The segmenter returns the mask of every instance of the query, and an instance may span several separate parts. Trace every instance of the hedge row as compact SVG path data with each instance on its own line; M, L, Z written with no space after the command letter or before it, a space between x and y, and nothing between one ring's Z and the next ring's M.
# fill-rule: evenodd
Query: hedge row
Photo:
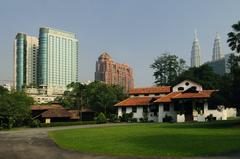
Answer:
M85 125L92 124L96 124L96 121L77 121L75 122L59 122L45 123L40 123L40 127L50 127L61 126L65 126L80 125Z

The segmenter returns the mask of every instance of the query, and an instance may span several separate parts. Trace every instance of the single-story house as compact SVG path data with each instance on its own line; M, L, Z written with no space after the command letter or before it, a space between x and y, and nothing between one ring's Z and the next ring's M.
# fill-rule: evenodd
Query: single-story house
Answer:
M171 120L177 122L192 121L204 121L211 115L214 119L219 120L225 120L229 117L235 117L237 112L235 108L227 108L222 105L217 105L211 102L211 98L214 92L218 90L203 90L203 87L199 84L195 82L189 80L185 80L173 87L168 86L156 87L142 88L138 88L134 89L129 92L130 97L127 99L116 104L115 105L118 111L118 116L122 116L123 113L128 113L133 112L133 117L138 119L142 118L147 115L149 120L157 122L163 122L167 117L173 119Z
M32 118L40 120L42 122L48 123L53 122L58 122L75 121L80 120L85 121L89 121L94 120L94 118L95 112L90 109L86 108L82 109L82 111L78 110L73 110L64 108L64 107L59 104L53 103L54 104L44 105L32 105L31 108Z

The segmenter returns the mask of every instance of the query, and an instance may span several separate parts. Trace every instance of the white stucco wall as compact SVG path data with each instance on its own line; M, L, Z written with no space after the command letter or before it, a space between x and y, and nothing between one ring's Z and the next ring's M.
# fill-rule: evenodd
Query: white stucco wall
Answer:
M179 90L178 89L179 87L183 87L184 88L183 92L184 91L194 86L195 86L197 91L202 91L202 86L201 85L196 83L192 81L186 80L183 81L175 86L173 88L173 92L178 92ZM186 82L190 83L188 84L190 85L186 85Z
M118 117L121 116L122 116L122 107L118 107Z
M143 117L143 107L139 107L141 106L137 107L137 109L136 113L133 113L133 118L137 118L138 119Z
M176 122L176 117L177 115L175 111L174 112L174 108L173 104L170 104L170 110L168 111L164 111L163 104L164 103L160 103L159 106L158 118L158 122L163 122L163 118L167 115L172 117L174 122Z

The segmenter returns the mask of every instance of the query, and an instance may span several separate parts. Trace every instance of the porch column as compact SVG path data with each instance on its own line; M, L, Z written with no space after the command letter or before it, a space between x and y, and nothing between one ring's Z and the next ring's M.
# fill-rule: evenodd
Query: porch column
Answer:
M164 114L163 105L161 102L158 107L159 107L158 118L158 122L163 122L163 121L164 115L163 117Z
M122 116L122 107L118 107L118 117L121 116Z
M204 102L204 116L206 117L208 113L208 102Z

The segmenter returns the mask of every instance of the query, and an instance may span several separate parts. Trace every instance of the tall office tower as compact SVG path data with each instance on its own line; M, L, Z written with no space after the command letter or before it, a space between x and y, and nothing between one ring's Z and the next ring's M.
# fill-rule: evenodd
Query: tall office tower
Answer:
M219 34L217 32L214 42L213 53L212 57L212 61L214 61L224 58L224 54L222 48Z
M38 44L38 38L36 37L29 36L23 33L18 33L16 36L14 44L14 88L19 91L23 91L22 90L24 86L35 85L37 84L37 64Z
M48 92L47 94L51 94L51 92L58 89L61 93L65 90L67 85L78 80L78 40L76 39L76 35L72 33L59 30L50 28L40 28L39 39L39 44L38 67L38 73L37 82L40 87L46 87Z
M100 55L96 64L95 81L102 81L107 84L115 85L119 85L123 87L126 92L127 92L134 87L133 74L133 70L126 64L121 64L114 62L110 56L107 52L105 52Z
M191 67L199 67L201 64L201 58L200 54L201 54L199 41L197 37L197 33L195 30L195 36L192 47L191 54Z

